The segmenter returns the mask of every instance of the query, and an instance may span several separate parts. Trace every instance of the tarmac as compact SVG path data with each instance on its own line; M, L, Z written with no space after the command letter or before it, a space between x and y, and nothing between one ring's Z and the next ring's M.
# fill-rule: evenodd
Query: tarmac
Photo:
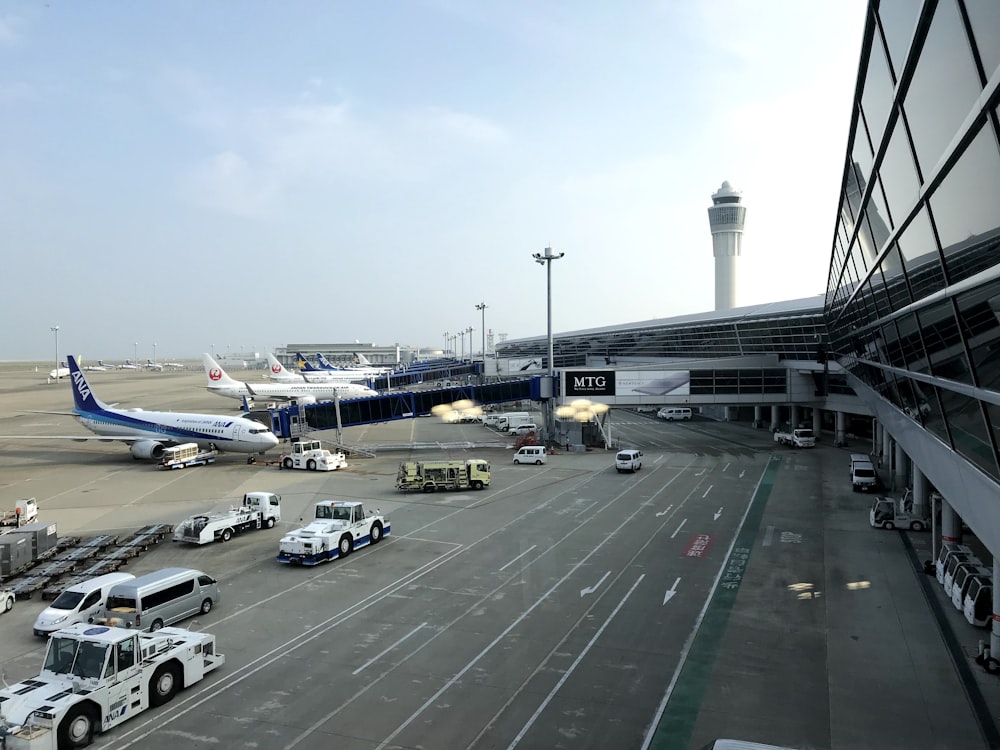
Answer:
M931 533L872 529L867 521L872 496L850 492L846 456L864 445L834 448L825 434L814 451L772 446L769 434L745 424L706 421L668 425L642 415L615 412L615 433L625 442L642 445L647 463L634 477L639 489L650 473L695 460L704 463L720 493L731 465L746 465L746 475L721 505L744 508L717 537L719 556L704 566L704 591L689 590L696 580L688 572L674 602L680 608L662 615L659 598L610 623L604 639L627 624L645 639L653 628L663 628L664 652L640 651L645 659L664 659L655 684L635 683L642 744L599 743L596 730L546 743L528 734L521 747L696 749L724 736L808 750L971 750L1000 747L1000 679L975 663L980 644L990 634L967 623L923 565L931 556ZM230 498L265 481L283 494L292 523L326 487L347 487L360 496L377 496L379 483L390 483L399 452L358 462L349 474L320 475L222 462L212 467L162 473L135 465L121 446L71 443L67 453L52 443L0 440L3 508L16 497L37 495L47 511L59 518L60 534L95 533L116 524L135 525L175 519L204 507L211 498ZM628 487L631 475L608 475L609 453L556 454L545 467L511 468L501 449L492 449L496 483L486 494L471 496L475 515L465 511L459 494L381 500L394 515L394 542L336 567L317 569L316 585L332 586L413 568L415 556L462 541L470 551L464 565L426 591L464 590L472 564L487 565L487 556L459 534L492 535L517 522L516 502L552 526L551 534L591 512L581 499L547 516L536 509L570 502L540 481L563 470L576 481L604 482L586 489L596 498L600 487ZM132 572L173 564L208 566L230 582L219 618L235 629L243 611L236 603L263 586L288 587L292 571L272 571L274 539L265 536L191 551L169 546L151 551ZM191 387L202 382L200 373L125 375L114 373L95 380L101 398L150 407L226 412L226 403ZM16 415L19 408L66 409L55 387L40 386L24 383L0 382L0 422L4 436L30 429L37 434L82 431L55 424L62 418ZM0 617L0 659L8 680L21 679L37 668L42 643L24 632L40 602L19 602L14 612ZM349 439L370 444L459 442L483 427L411 420L349 431ZM663 535L650 534L652 548L621 561L609 553L594 570L653 571L647 558L663 565L660 579L669 587L679 563ZM508 746L510 735L491 736L486 724L475 740L450 743L422 741L424 748ZM624 497L609 518L656 501L655 494ZM392 612L430 619L417 600L395 598ZM182 728L177 727L142 741L149 747L167 746ZM557 559L533 564L550 577L567 575ZM345 717L371 708L344 696ZM520 617L516 608L496 614L497 626ZM448 674L439 654L422 669ZM262 673L256 696L263 698L273 678ZM336 654L336 674L343 673L351 654ZM535 478L530 496L509 492ZM116 745L125 733L100 738L98 746ZM547 623L539 633L555 632L559 609ZM250 735L234 733L222 742L250 742ZM567 559L580 559L591 548L582 543ZM574 690L581 693L597 679L590 673ZM336 707L342 698L331 691L322 701ZM238 729L264 738L255 722ZM288 603L297 613L315 597ZM669 618L681 614L692 622L677 627ZM561 606L582 606L574 593ZM407 528L420 530L420 538L406 539ZM145 396L157 382L156 402ZM662 515L649 512L646 528ZM703 506L707 524L715 507ZM377 747L357 739L352 747ZM443 525L457 512L455 528ZM237 652L230 673L239 673Z

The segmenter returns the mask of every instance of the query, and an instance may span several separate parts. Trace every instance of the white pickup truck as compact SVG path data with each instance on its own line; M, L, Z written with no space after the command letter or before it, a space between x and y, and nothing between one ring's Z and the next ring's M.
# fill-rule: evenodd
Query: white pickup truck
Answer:
M787 431L778 430L774 434L774 442L785 445L797 448L811 448L815 446L816 442L814 432L810 429L800 428Z

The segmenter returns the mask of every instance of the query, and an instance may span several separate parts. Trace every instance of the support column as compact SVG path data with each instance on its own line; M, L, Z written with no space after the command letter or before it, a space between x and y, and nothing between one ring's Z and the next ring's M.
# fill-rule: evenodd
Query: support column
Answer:
M846 446L846 425L847 421L845 412L837 411L835 415L835 445L838 447L842 447Z
M884 428L881 422L875 419L875 428L873 434L872 457L877 461L882 454L884 437Z
M753 424L754 428L760 428L763 424L763 406L757 405L754 408L754 422Z
M946 499L941 500L942 511L941 534L941 542L947 542L960 543L962 539L962 527L960 518Z
M780 426L780 405L771 405L771 426L770 424L771 433L777 431Z
M790 429L795 429L799 427L800 415L800 407L794 404L790 406Z
M819 439L822 428L822 410L815 406L812 410L812 429L817 440Z
M915 515L919 516L928 513L929 503L930 483L924 474L915 463L913 466L913 510Z
M881 465L883 465L887 468L891 466L892 462L892 450L893 440L888 430L883 430L883 439L881 453Z
M724 409L724 418L727 423L730 422L735 421L735 415L736 411L735 407L730 406L726 406Z
M896 491L901 493L907 488L908 468L908 458L898 441L895 445L895 463L893 475L893 480Z

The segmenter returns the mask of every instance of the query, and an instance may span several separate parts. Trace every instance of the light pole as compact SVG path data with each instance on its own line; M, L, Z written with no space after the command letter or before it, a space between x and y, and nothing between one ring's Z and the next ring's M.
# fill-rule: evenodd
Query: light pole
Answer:
M137 352L138 342L134 342L134 352L133 361L132 359L133 364L138 365L137 358Z
M450 338L450 334L446 331L443 335L445 340L445 345L444 354L447 354L449 345Z
M470 362L473 358L472 334L474 329L471 326L464 332L468 334L469 342L469 356Z
M562 258L566 253L553 254L551 247L545 247L544 253L533 253L534 261L547 267L547 327L548 361L547 373L552 393L546 403L546 430L548 439L551 440L553 436L553 430L552 419L553 415L552 400L554 393L554 360L552 326L552 304L551 265L552 261Z
M460 353L460 359L464 360L465 331L464 329L458 332L459 339Z
M55 378L57 385L59 378L59 361L58 338L59 326L55 325L49 329L54 333L55 343Z
M152 360L154 367L156 364L156 346L157 346L156 342L153 342L152 346L153 350L153 356Z
M485 382L486 370L486 362L485 323L485 310L487 306L485 302L481 302L474 307L481 312L482 338L482 349L483 369L482 374L483 382Z

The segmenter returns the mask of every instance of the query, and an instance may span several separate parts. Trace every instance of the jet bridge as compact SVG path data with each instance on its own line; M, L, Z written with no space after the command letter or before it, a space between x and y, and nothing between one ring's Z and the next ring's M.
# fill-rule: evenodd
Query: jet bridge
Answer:
M527 380L509 381L483 385L465 385L436 389L394 392L375 397L342 400L312 404L296 404L268 409L271 429L280 439L296 436L308 431L338 428L338 410L340 428L378 423L429 415L434 407L466 399L474 401L478 405L496 404L515 401L541 399L542 377L535 377ZM251 417L263 420L264 412L251 412Z

